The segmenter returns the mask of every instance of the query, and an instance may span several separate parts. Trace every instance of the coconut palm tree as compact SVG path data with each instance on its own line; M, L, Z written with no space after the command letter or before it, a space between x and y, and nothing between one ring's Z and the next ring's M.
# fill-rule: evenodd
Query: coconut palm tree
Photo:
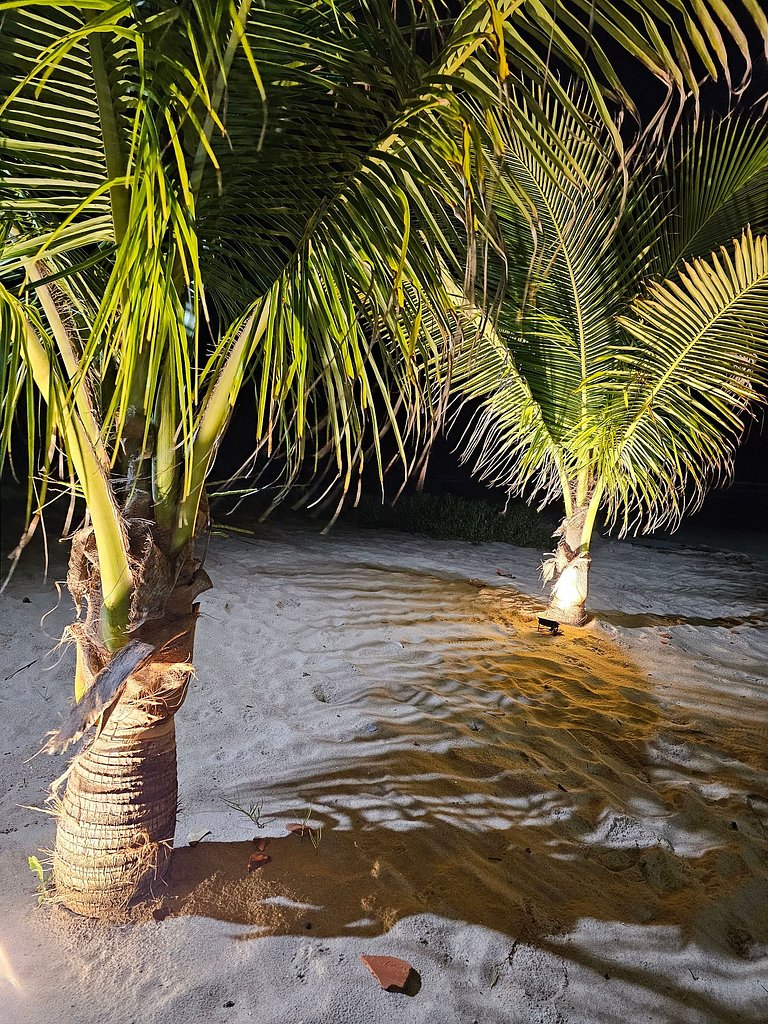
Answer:
M0 455L7 455L18 409L40 466L30 485L28 538L48 498L52 468L62 455L71 486L85 501L87 520L73 535L68 582L79 616L68 632L76 647L75 708L48 748L58 750L85 735L85 745L62 778L54 868L57 898L78 913L108 916L148 889L167 869L174 833L177 795L174 720L191 678L197 596L210 585L194 546L207 521L204 484L239 391L250 379L257 398L256 448L279 455L290 477L305 456L330 456L342 489L348 488L370 446L380 465L379 431L388 424L407 465L406 438L418 436L431 410L431 365L457 332L457 279L472 285L472 268L454 255L472 250L482 157L483 110L497 100L511 69L524 70L571 104L547 66L552 54L587 79L599 115L618 144L597 76L628 102L600 42L612 37L644 63L680 100L698 87L698 74L727 66L717 14L684 19L689 45L676 22L677 0L622 3L472 0L452 15L438 3L373 0L278 0L270 2L92 0L56 3L1 1L0 332ZM724 18L722 31L740 41L731 17Z
M548 119L537 146L521 146L521 103L500 129L505 145L488 195L503 238L504 274L495 274L495 307L456 361L453 388L472 412L458 446L481 479L543 503L559 498L565 507L556 550L541 568L552 587L545 619L580 625L585 621L591 538L599 514L623 534L678 525L683 515L698 508L712 483L729 477L737 447L754 412L764 401L768 360L768 140L763 121L732 118L691 126L653 153L639 146L628 160L618 153L586 95L575 90L584 119L578 120L553 97L540 97Z
M285 4L266 11L246 2L232 15L227 3L93 5L11 5L4 19L2 212L4 216L0 313L3 344L4 449L10 441L15 400L27 394L27 427L44 460L31 511L43 509L55 451L63 450L88 519L74 535L67 582L79 614L69 633L76 646L75 709L48 749L61 750L95 725L93 741L69 768L64 796L54 802L59 824L53 865L57 898L81 913L108 914L142 892L165 870L174 834L177 796L174 720L191 678L197 595L210 585L194 547L206 521L204 483L238 392L250 375L256 387L258 419L256 444L275 450L292 470L305 453L329 449L344 487L359 468L366 429L377 446L380 420L391 421L404 456L403 435L392 406L398 395L417 431L420 414L419 352L441 343L455 327L435 267L463 249L439 202L465 203L463 121L449 86L424 84L424 65L385 5ZM47 406L47 418L37 423L33 385Z

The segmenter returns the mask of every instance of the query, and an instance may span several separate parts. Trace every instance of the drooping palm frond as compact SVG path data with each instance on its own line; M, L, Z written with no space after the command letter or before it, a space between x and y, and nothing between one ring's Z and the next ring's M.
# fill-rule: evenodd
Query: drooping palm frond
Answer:
M737 237L748 224L756 234L768 230L768 133L759 118L733 112L723 119L710 118L701 124L690 124L672 138L661 162L651 153L646 163L637 167L630 184L626 215L622 223L623 259L629 274L624 287L633 290L648 278L659 279L672 273L684 260L707 255L724 240Z
M208 80L193 78L191 94L172 72L195 63L194 29L172 9L137 26L130 24L131 8L123 3L101 15L100 34L107 33L106 14L114 15L113 31L128 37L111 72L122 80L141 77L131 117L123 117L114 149L123 155L125 180L105 179L103 156L101 182L86 182L71 225L53 217L52 230L41 231L40 211L23 210L19 239L7 254L17 265L44 246L46 263L40 276L95 277L94 264L109 277L83 347L79 376L95 372L112 380L113 393L100 412L121 433L130 409L142 409L145 445L165 374L175 380L176 412L186 463L180 493L189 491L193 465L192 440L203 414L194 412L196 397L214 384L239 330L236 322L206 359L193 335L205 310L202 290L210 275L212 294L236 295L242 313L273 288L280 290L267 324L267 378L272 397L297 395L297 409L286 416L301 436L307 392L316 370L336 389L342 376L354 380L365 360L360 344L373 345L371 329L364 338L357 307L362 299L387 314L378 329L387 324L403 339L396 297L417 255L426 269L427 257L416 227L407 253L409 202L386 162L397 168L397 153L409 131L392 134L391 126L414 109L414 104L398 94L382 31L377 35L380 53L357 37L354 20L341 29L338 8L298 3L245 22L239 63L231 71L231 125L220 146L199 128L204 116L219 120L210 96L200 98ZM92 70L93 22L80 24L65 12L58 20L43 19L52 41L40 41L20 79L20 101L38 78L81 75L91 98L106 86ZM218 151L231 157L225 171L245 160L250 178L227 177L225 193L230 207L239 210L246 247L244 262L229 261L220 218L214 218L212 238L206 231L206 193L200 195L201 225L189 181L195 177L201 145L210 170L209 196L223 180ZM118 242L118 252L88 250L84 266L61 258L65 233L108 193L113 200L129 198L129 231L113 238L103 217L99 241ZM264 139L265 93L247 38L249 31L261 45L260 60L271 52L280 63L266 68L290 100L282 117L280 102L272 89L274 138ZM290 210L294 238L285 228L282 248L270 268L264 259L275 239L274 192L286 179L291 186L279 202ZM297 149L311 165L311 181L297 181L283 157L291 145L290 120L301 114ZM14 11L16 37L39 36L39 11ZM10 103L9 131L16 127L26 145L32 128ZM368 238L367 252L348 242L367 222L380 238ZM244 108L251 133L238 132L237 114ZM337 224L351 197L357 206L344 225ZM321 281L332 256L337 282ZM320 238L335 217L337 241ZM344 339L329 358L323 349L333 337ZM371 205L374 198L388 219L377 222ZM28 173L21 148L12 159ZM344 409L339 434L352 428ZM363 405L370 402L369 385L363 380ZM330 158L319 160L318 141ZM442 156L434 164L446 177ZM312 273L307 263L327 263ZM99 137L90 121L83 130ZM179 98L169 110L167 95ZM14 190L25 183L11 177Z
M559 469L560 483L575 476L586 455L573 445L574 431L586 432L605 416L604 369L618 335L614 319L621 301L615 251L610 244L622 208L623 182L616 153L589 97L577 89L569 96L575 115L552 97L520 98L501 127L504 155L500 158L490 201L504 240L506 260L499 286L504 290L494 320L497 334L463 346L454 380L454 392L472 403L485 393L487 401L474 419L474 433L467 436L465 455L472 455L479 475L499 485L551 497L551 472L540 473L544 463ZM525 381L526 403L534 403L538 412L521 415L522 407L511 399L509 377ZM534 102L545 115L544 127L529 110Z
M425 329L431 323L441 345L455 329L443 297L439 266L448 260L459 278L464 271L454 254L464 248L465 211L452 223L445 210L462 203L465 186L462 113L447 87L424 92L418 89L426 68L403 38L370 19L342 25L345 65L337 52L318 76L316 52L297 45L285 55L285 40L305 41L308 24L297 12L294 21L282 16L271 39L261 15L249 30L267 95L268 122L257 140L253 129L254 91L239 86L246 69L233 66L227 140L220 144L222 175L231 187L219 192L212 173L205 179L199 208L202 234L216 239L210 292L227 313L239 313L254 295L270 294L271 312L251 369L257 389L257 435L287 450L292 438L318 437L341 456L339 441L349 430L352 442L338 468L348 475L351 461L359 464L363 424L371 416L374 447L378 438L377 407L387 410L391 394L408 394L417 384L412 357L423 344L432 345ZM246 209L238 199L243 191L250 197Z
M599 472L605 483L609 514L626 525L639 515L649 527L677 524L684 513L699 506L713 480L730 475L736 449L743 435L750 409L766 400L762 387L768 378L768 236L754 236L748 228L740 238L709 257L686 263L674 277L650 286L647 294L634 300L630 312L618 321L634 340L619 349L616 382L626 395L626 415L615 436L616 448L600 452Z
M615 46L645 68L664 86L667 95L651 125L660 133L670 113L675 117L688 97L698 98L702 80L720 78L740 92L751 79L753 62L760 47L768 56L768 20L758 0L746 0L738 14L720 0L703 0L692 5L676 0L627 0L621 3L599 0L471 0L457 21L456 48L460 54L479 45L479 33L488 33L496 44L502 79L510 67L532 81L551 83L551 58L588 84L592 99L609 129L614 125L600 85L606 86L628 111L637 113L622 74L622 64L614 59ZM739 53L740 67L734 78L733 49ZM617 131L614 140L621 145Z
M112 648L124 644L137 580L123 519L126 502L139 491L148 492L155 412L164 381L173 380L176 399L170 443L162 449L168 463L189 462L189 451L178 445L177 431L191 430L196 339L185 330L185 291L200 287L184 152L178 140L184 131L205 142L199 119L206 113L215 121L206 79L224 67L219 39L233 32L227 4L137 10L129 3L93 3L84 14L71 5L3 4L3 52L11 56L0 67L1 123L4 142L0 172L0 217L5 222L2 279L12 290L1 295L8 316L23 320L24 330L2 334L3 357L16 369L14 385L17 394L28 369L48 401L43 435L62 446L89 508L100 553L104 611L104 642ZM27 401L28 436L34 437L37 404ZM13 391L2 394L6 425ZM42 491L50 461L50 446L44 452ZM192 50L196 59L182 63L178 53Z
M465 309L464 342L456 350L450 377L452 393L461 399L458 415L469 416L456 445L463 461L469 461L479 478L517 493L527 492L545 502L561 493L567 481L562 450L545 419L541 404L534 398L530 383L516 362L513 353L497 332L490 317L478 309L470 324L470 313Z

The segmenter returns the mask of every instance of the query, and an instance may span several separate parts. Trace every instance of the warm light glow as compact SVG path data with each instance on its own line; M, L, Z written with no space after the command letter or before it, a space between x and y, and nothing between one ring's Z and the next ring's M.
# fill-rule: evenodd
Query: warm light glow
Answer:
M578 565L571 564L564 569L553 588L552 593L558 605L562 608L568 608L582 604L586 597L586 591Z
M22 991L22 986L15 973L8 957L2 945L0 945L0 994L6 986L19 993Z

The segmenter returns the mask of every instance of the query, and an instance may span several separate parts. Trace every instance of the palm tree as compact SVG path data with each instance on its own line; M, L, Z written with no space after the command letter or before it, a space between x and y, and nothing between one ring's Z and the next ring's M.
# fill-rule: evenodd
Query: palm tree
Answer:
M210 585L194 546L207 521L204 484L240 388L252 380L257 404L256 448L281 457L289 479L304 457L329 455L342 489L348 489L370 443L380 466L379 429L388 424L407 466L406 438L419 436L430 414L431 367L457 331L457 289L448 282L474 276L454 254L472 250L482 158L483 110L497 100L512 67L545 81L567 107L570 100L548 71L550 54L586 77L599 114L619 145L591 60L608 88L624 93L599 40L613 37L667 85L669 102L697 88L697 59L710 74L726 64L716 11L704 35L688 17L689 47L676 23L677 0L656 0L652 19L642 4L473 0L453 17L439 3L374 0L283 0L263 5L244 0L38 2L9 0L2 11L0 219L0 456L8 454L17 406L23 407L30 457L39 452L39 472L30 478L28 539L48 499L52 468L63 454L71 488L85 499L86 521L73 535L68 584L79 614L69 633L76 646L75 709L48 747L58 751L85 734L87 744L65 772L66 792L54 800L59 823L53 870L58 900L82 914L109 915L148 890L167 870L177 814L174 721L191 677L197 596ZM728 17L722 30L739 40Z
M710 485L731 475L735 451L756 408L765 402L768 361L768 237L768 160L768 132L761 121L733 117L689 127L655 152L639 146L629 158L618 153L588 98L576 89L580 120L551 96L540 98L549 120L536 145L521 145L520 103L501 129L505 145L488 198L503 235L504 274L496 273L495 311L484 320L457 360L453 387L472 413L458 446L482 479L546 503L559 497L565 507L556 550L541 568L552 585L545 619L579 625L586 621L590 543L598 514L625 533L677 526L683 515L699 507Z

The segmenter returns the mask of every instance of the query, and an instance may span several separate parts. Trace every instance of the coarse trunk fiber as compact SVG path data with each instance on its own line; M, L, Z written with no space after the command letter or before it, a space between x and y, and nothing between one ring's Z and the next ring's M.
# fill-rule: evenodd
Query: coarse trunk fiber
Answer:
M586 603L591 559L588 550L582 550L584 545L584 529L588 509L585 505L576 509L571 516L564 519L559 531L560 538L554 557L554 580L552 586L549 605L544 614L545 618L565 624L580 626L587 622Z
M176 817L177 791L175 730L173 716L156 716L122 698L92 745L73 762L59 811L54 864L56 898L74 912L93 917L109 917L123 910L134 900L151 894L153 883L164 878L172 848Z
M168 871L176 823L177 799L176 745L174 715L184 698L191 672L192 635L189 629L185 650L163 651L161 658L128 678L125 690L107 714L94 741L73 762L68 774L66 791L57 809L58 825L54 860L55 898L74 912L93 917L117 917L132 902L152 895Z

